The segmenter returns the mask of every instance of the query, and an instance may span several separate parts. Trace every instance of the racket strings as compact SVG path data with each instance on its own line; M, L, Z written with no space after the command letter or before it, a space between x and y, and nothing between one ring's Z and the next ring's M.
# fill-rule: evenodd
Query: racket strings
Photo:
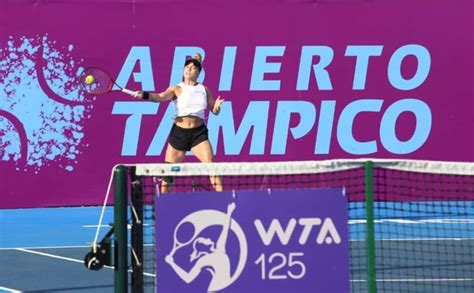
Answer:
M79 78L79 83L82 89L86 92L90 94L95 94L95 95L107 93L107 92L111 91L114 84L113 80L110 77L105 71L95 68L86 68L82 73Z

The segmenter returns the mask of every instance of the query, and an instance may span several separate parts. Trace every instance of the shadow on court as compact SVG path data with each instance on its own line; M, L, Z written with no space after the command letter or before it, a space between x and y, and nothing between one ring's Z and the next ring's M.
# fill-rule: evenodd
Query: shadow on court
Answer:
M88 271L82 262L85 254L90 250L87 246L82 248L14 249L0 250L0 287L26 292L114 292L113 282L114 276L114 271L108 268L104 268L99 271Z

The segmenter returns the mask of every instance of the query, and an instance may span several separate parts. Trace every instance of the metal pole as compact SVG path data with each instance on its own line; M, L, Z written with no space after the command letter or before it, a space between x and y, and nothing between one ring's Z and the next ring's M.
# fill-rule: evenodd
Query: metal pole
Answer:
M114 223L115 245L115 270L114 275L115 293L124 293L128 292L128 278L127 267L128 263L127 246L127 168L124 166L117 166L114 171Z
M144 253L144 230L143 223L144 219L143 215L144 205L142 178L135 175L136 167L130 168L131 188L131 208L132 218L131 238L132 262L131 287L134 293L144 293L144 277L143 273L144 269L143 267Z
M374 215L374 203L373 180L373 162L368 160L365 164L365 187L366 219L366 237L367 259L367 276L368 292L373 293L377 293L376 280L376 272L375 249L375 238Z

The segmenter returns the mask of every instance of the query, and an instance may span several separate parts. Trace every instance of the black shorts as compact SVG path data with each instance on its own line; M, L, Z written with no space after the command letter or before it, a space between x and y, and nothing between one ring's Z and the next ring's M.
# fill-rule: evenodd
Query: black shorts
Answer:
M172 147L178 150L187 151L191 150L195 146L204 141L208 140L208 130L205 124L199 126L194 128L184 128L180 127L175 124L173 124L170 134L169 138L169 142Z

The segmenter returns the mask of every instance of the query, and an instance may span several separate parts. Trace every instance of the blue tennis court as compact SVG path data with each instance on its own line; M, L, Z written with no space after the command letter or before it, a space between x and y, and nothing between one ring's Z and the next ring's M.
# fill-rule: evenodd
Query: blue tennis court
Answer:
M90 245L94 238L101 209L97 207L76 207L74 208L52 208L9 210L0 210L0 264L0 292L113 292L113 269L106 267L99 271L89 271L84 267L83 258L90 249ZM404 253L408 256L413 254L412 263L397 264L396 257L387 257L395 262L378 266L378 272L383 273L383 278L378 278L377 282L391 283L396 288L403 288L404 284L426 282L441 284L439 292L468 292L465 288L474 288L474 276L464 274L472 264L472 252L474 248L474 217L430 218L425 215L407 213L403 215L384 214L376 210L375 228L377 232L377 255ZM349 224L351 238L351 247L362 245L365 235L356 231L362 231L361 225L365 225L365 220L357 218L356 214L351 214ZM451 275L440 275L435 261L442 261L443 255L438 254L440 246L444 248L443 254L458 258L449 260L457 265L450 270ZM104 218L100 236L104 236L108 229L108 223L113 221L113 208L107 208ZM432 270L429 275L436 276L424 279L405 277L415 270ZM363 287L366 280L366 271L354 272L351 282ZM432 254L433 263L419 263L417 254ZM427 233L416 237L407 237L412 230L420 231L420 226ZM452 251L461 243L464 251ZM466 214L473 214L472 204ZM392 231L397 231L401 234L396 236ZM418 250L422 243L423 251ZM430 202L430 206L437 205Z

